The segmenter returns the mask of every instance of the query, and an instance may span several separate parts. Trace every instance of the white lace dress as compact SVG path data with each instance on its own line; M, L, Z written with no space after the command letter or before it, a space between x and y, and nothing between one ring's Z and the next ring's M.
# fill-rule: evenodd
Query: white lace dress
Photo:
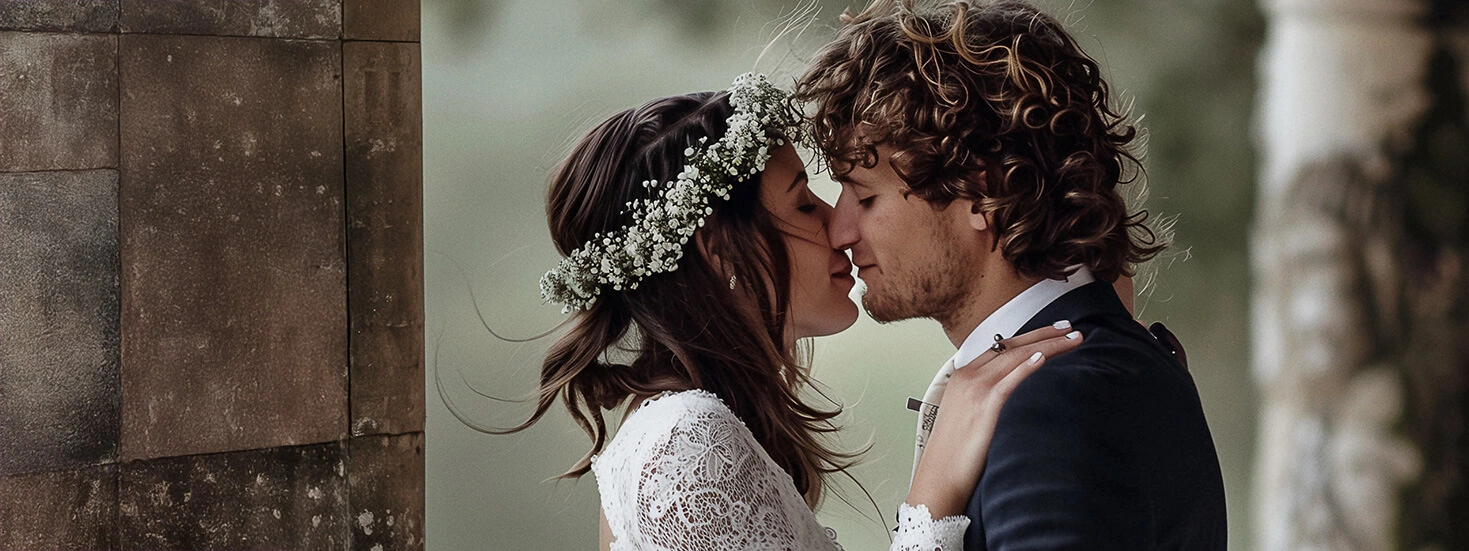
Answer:
M832 530L822 527L797 491L790 476L776 465L739 418L716 395L699 389L667 394L646 402L625 419L616 436L592 462L604 512L613 536L612 551L769 549L774 550L840 550ZM890 550L959 550L970 519L958 515L935 521L926 507L902 505Z

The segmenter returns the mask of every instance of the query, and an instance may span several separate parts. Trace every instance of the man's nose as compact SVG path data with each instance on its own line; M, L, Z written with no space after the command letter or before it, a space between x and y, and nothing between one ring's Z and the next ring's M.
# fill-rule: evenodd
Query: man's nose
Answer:
M838 199L830 215L828 226L828 236L831 246L836 249L848 250L860 240L857 224L856 200L848 193L843 193Z

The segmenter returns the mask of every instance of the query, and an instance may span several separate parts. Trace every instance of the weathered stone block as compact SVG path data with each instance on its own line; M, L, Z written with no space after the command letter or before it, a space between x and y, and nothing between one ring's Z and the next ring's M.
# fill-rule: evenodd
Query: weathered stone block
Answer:
M422 431L424 419L424 372L423 301L421 77L418 43L350 42L343 45L346 158L347 238L349 266L349 312L351 327L352 431L354 435Z
M120 408L119 363L118 195L116 170L96 170L76 172L0 173L0 301L0 471L6 474L64 469L113 461L117 457Z
M0 0L0 29L31 30L49 30L71 32L90 32L103 33L116 31L119 0Z
M321 442L345 438L348 424L346 291L343 230L340 65L338 45L328 42L156 35L121 36L123 177L120 183L123 364L122 457L132 459ZM209 83L205 86L178 86L182 82Z
M125 33L167 33L248 36L288 38L316 38L335 39L341 36L341 0L123 0L119 16L119 26Z
M100 466L27 475L0 477L0 550L33 551L79 549L116 549L117 465Z
M415 42L420 41L420 0L343 0L343 38L351 40L408 41Z
M88 35L23 32L0 32L0 171L15 171L113 168L117 166L118 133L117 37L112 35ZM1 7L28 1L0 0Z
M351 438L349 447L348 476L351 502L349 518L353 540L351 548L356 551L424 550L424 434L420 432L398 435L377 435Z
M118 478L120 549L185 549L189 550L242 549L345 550L351 537L347 512L348 488L343 442L147 460L122 464Z

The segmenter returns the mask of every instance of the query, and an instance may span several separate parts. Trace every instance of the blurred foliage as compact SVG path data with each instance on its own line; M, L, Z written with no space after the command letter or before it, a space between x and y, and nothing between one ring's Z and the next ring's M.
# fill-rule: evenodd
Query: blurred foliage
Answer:
M1432 101L1407 144L1386 147L1400 171L1393 186L1402 193L1406 239L1399 254L1406 259L1409 277L1405 294L1411 309L1443 314L1421 322L1437 326L1459 326L1458 336L1464 334L1461 321L1469 301L1464 262L1469 256L1469 104L1469 81L1469 43L1455 43L1451 35L1469 36L1469 3L1458 0L1434 0L1427 24L1437 32L1435 48L1429 61L1426 88ZM1405 549L1463 549L1469 546L1469 522L1462 521L1469 506L1469 463L1464 462L1464 452L1469 449L1469 430L1464 425L1469 416L1469 388L1460 374L1469 363L1463 342L1434 342L1411 338L1435 332L1415 326L1412 315L1399 326L1409 337L1404 346L1443 350L1449 359L1443 362L1406 363L1409 403L1403 429L1425 458L1424 475L1403 494L1399 543ZM1447 293L1434 293L1436 286Z
M1462 63L1443 47L1438 47L1430 60L1428 89L1432 99L1430 110L1423 118L1412 142L1413 150L1401 153L1401 165L1405 171L1403 185L1407 196L1409 233L1417 240L1454 246L1469 242L1469 186L1469 155L1469 118L1465 104L1466 93L1459 77L1463 70Z

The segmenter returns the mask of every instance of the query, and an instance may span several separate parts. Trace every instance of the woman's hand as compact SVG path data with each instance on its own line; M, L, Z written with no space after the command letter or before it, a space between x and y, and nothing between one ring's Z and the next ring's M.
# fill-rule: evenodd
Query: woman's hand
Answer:
M987 351L968 364L955 370L950 378L933 427L915 473L907 501L911 505L926 505L934 519L963 513L983 470L988 450L1003 404L1018 384L1050 358L1076 348L1082 341L1080 333L1071 330L1070 322L1059 322L1054 326L1040 329L1002 341L1007 349L1002 353Z

